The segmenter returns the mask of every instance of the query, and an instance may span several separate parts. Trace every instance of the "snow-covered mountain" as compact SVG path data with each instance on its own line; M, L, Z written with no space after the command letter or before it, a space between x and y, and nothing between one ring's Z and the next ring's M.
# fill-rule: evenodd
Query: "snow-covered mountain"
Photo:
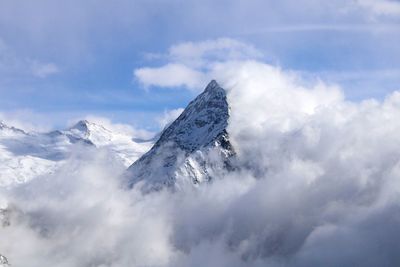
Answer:
M102 125L84 120L82 120L67 130L62 132L71 139L82 140L99 148L105 148L117 156L126 167L130 166L133 162L150 149L153 144L153 140L143 141L138 141L137 139L133 139L132 136L124 132L111 130Z
M158 140L155 144L151 141L138 141L125 132L121 132L110 129L100 124L82 120L69 128L45 133L29 132L0 123L0 186L10 186L26 182L36 177L54 172L69 158L76 149L104 149L128 168L126 181L129 188L141 181L145 182L143 190L152 189L157 189L165 185L179 187L185 184L199 184L214 178L217 172L229 170L232 166L232 160L235 153L230 141L227 130L229 115L229 107L224 89L220 87L216 81L211 81L204 91L190 103L178 118L158 135Z
M229 107L226 96L225 90L219 86L217 82L213 80L208 85L204 91L190 103L180 116L168 127L161 133L160 137L151 150L129 167L127 174L128 186L131 187L140 182L144 183L143 189L146 190L158 189L164 186L173 186L178 187L188 183L196 185L203 182L209 181L214 177L216 172L223 171L232 168L231 161L232 157L235 153L233 148L229 140L229 136L225 128L228 126L229 112Z
M0 186L10 186L21 183L24 183L38 176L51 173L61 166L65 161L77 147L98 148L106 149L127 167L131 164L151 147L152 141L142 142L135 142L129 134L108 129L101 125L86 120L82 120L66 130L59 130L46 133L26 132L20 129L0 123Z

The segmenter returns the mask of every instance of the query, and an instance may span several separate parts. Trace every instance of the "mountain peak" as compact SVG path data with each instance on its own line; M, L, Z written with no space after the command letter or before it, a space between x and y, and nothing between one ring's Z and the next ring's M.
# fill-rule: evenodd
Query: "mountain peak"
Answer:
M206 87L205 91L207 91L211 92L215 90L216 88L218 91L219 87L221 89L224 89L220 87L216 80L211 80L207 86Z
M87 120L80 120L71 127L70 126L70 130L74 130L72 129L78 130L82 132L86 132L89 131L89 126L90 122Z
M27 134L24 130L11 126L9 126L2 121L0 121L0 130L4 130L13 132L21 134Z
M229 116L229 108L227 103L225 90L219 86L217 82L213 79L208 85L204 91L192 101L189 104L179 117L168 127L163 131L155 146L158 146L167 142L174 142L180 148L186 151L192 151L208 145L226 128Z
M67 130L68 131L78 136L87 138L93 134L100 133L107 133L107 134L111 133L111 131L103 126L99 124L84 119L79 121Z
M206 156L211 150L216 150L221 157L221 162L224 162L234 154L226 128L228 126L229 112L229 107L226 96L225 90L213 79L201 94L191 101L179 117L168 127L161 133L160 137L151 150L128 168L129 177L129 186L133 186L137 182L142 180L149 184L149 188L158 188L164 185L174 185L177 180L185 183L184 179L191 178L194 184L210 180L212 171L208 168Z

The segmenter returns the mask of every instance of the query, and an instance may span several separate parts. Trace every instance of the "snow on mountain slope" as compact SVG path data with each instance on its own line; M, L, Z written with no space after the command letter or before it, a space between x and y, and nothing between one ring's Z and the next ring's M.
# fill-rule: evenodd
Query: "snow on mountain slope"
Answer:
M22 130L0 123L0 186L6 186L26 182L39 175L52 172L57 165L57 161L51 158L52 151L46 150L45 144L42 139L40 143L36 135L26 133Z
M159 189L165 185L179 187L185 184L196 184L211 180L216 172L225 170L230 167L230 160L235 153L229 141L229 136L226 130L228 124L229 112L229 108L226 97L226 93L224 89L220 87L216 81L211 81L203 93L191 102L179 117L167 128L162 132L159 139L148 153L144 155L129 168L127 174L128 186L131 187L137 183L142 181L144 184L143 190Z
M87 121L88 120L82 120L67 130L62 133L72 138L80 139L92 144L97 147L107 149L115 154L122 162L126 167L130 166L133 162L150 149L153 144L153 141L134 141L132 137L126 133L113 131L99 124Z
M58 130L46 133L28 133L20 129L0 124L0 186L10 186L28 181L38 176L51 173L61 166L76 148L99 148L107 151L128 168L128 183L129 187L143 180L148 188L159 188L165 185L178 187L184 184L198 184L210 180L216 176L214 172L225 171L231 167L231 159L235 153L226 130L229 117L229 109L225 90L218 85L216 81L211 81L203 93L191 102L178 118L161 133L158 140L151 149L152 141L139 142L133 139L129 134L109 129L100 124L82 120L66 130Z
M0 186L10 186L27 182L38 176L51 173L61 166L65 161L78 146L105 149L118 159L126 166L131 164L151 147L152 142L136 142L131 139L133 138L125 133L112 131L100 125L85 120L79 122L69 129L61 131L54 131L47 133L28 133L20 129L0 123Z

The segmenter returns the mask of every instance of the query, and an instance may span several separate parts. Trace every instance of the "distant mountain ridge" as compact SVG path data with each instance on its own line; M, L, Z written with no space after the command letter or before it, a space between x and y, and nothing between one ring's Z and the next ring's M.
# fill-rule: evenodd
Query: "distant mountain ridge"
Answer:
M151 141L145 142L135 142L132 137L128 134L108 129L102 125L86 120L81 120L71 127L64 130L57 130L45 133L29 132L7 125L3 122L0 122L0 186L11 186L26 182L36 177L54 172L58 168L63 164L65 160L69 157L77 145L90 148L99 148L106 149L118 160L127 167L149 149L153 143Z
M64 130L57 130L45 133L29 132L0 123L0 186L11 186L27 182L36 177L55 172L71 155L77 147L92 149L100 148L106 150L128 168L124 179L129 189L141 182L144 190L160 189L165 186L178 188L187 184L194 186L213 180L221 172L231 170L235 151L230 141L227 129L229 118L229 107L225 91L214 79L207 86L203 92L190 102L181 115L158 135L158 139L154 144L154 139L146 141L135 139L127 133L115 131L100 124L84 120L79 121L71 127Z

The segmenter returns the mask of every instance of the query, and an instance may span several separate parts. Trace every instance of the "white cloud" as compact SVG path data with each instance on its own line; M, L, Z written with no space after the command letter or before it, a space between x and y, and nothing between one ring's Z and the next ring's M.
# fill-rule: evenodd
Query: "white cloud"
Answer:
M152 54L151 59L166 60L165 64L158 67L145 67L134 70L134 75L145 87L154 86L165 88L183 87L190 90L200 92L210 80L215 79L221 82L227 72L231 67L246 62L260 62L265 60L261 52L252 46L233 39L222 38L198 42L186 42L171 46L166 54ZM351 67L345 70L322 69L318 72L314 70L305 71L297 70L305 79L313 80L322 79L341 86L345 89L346 95L353 99L361 99L374 96L398 89L397 83L398 69L369 68L355 70ZM258 33L267 32L327 31L357 32L362 31L379 33L386 32L398 32L400 28L395 24L368 23L370 24L312 24L292 26L274 26L249 30L248 34L254 31Z
M244 127L250 131L257 133L259 129L267 126L278 130L284 132L297 127L299 122L305 117L314 114L319 107L330 106L343 101L344 97L340 88L336 86L328 86L321 82L318 82L312 86L300 76L293 72L283 70L273 66L259 62L253 61L247 61L243 62L227 62L218 64L214 68L213 75L228 92L229 103L232 108L230 122L231 132L235 133ZM250 118L249 122L243 123Z
M377 15L384 15L399 16L400 14L400 2L395 0L357 0L357 3L361 6L365 8L366 8L372 12Z
M42 63L35 61L34 61L31 66L31 68L33 75L38 77L41 78L45 78L50 75L55 74L59 72L59 68L53 63Z
M4 122L6 125L14 127L21 129L25 131L36 131L40 132L52 130L49 126L49 117L44 114L40 114L28 109L19 109L21 110L5 111L0 111L0 121Z
M261 58L263 54L252 45L228 38L221 38L213 40L209 40L198 42L186 42L175 45L169 48L168 58L173 61L181 62L187 65L195 67L204 67L208 64L217 61L252 59Z
M212 267L279 266L325 266L327 262L333 266L399 266L400 234L398 230L400 159L400 92L395 92L383 101L370 100L355 104L345 100L340 88L319 82L313 84L294 73L256 61L234 61L215 64L213 72L226 88L231 109L229 131L241 169L215 178L212 183L194 189L190 187L174 192L163 190L144 195L136 188L128 192L121 188L119 175L122 171L105 153L78 151L60 171L50 176L40 178L20 188L0 190L0 199L6 199L11 213L11 226L0 228L0 237L11 242L0 242L0 250L14 266L58 266L62 267L107 266L152 266L167 267L208 266ZM24 240L23 244L11 241Z
M144 139L148 139L154 136L154 132L152 132L142 129L138 129L134 127L131 125L120 123L116 123L109 119L109 118L91 115L84 116L88 121L93 122L105 127L105 128L113 131L119 133L123 133L131 136L134 138ZM74 123L83 118L76 118L78 119L70 120L70 124L74 124Z
M244 60L262 58L262 53L250 45L233 39L225 38L219 38L221 39L209 40L195 43L191 42L180 43L171 47L167 55L160 55L157 57L165 57L169 63L160 67L151 67L141 68L134 70L134 75L144 86L173 87L183 86L192 90L200 90L210 79L209 72L214 63L235 60Z
M159 124L160 128L160 129L164 129L166 127L176 119L177 119L184 109L183 108L180 108L176 109L168 110L164 111L163 115L158 117L157 120Z
M8 79L14 76L19 77L34 76L40 78L45 78L56 73L61 72L59 68L56 64L49 62L44 62L31 58L18 55L15 50L1 39L0 40L0 75L4 75Z
M390 32L394 33L400 31L399 25L395 23L391 24L385 23L379 23L349 24L343 23L327 24L305 24L285 25L268 27L256 28L247 30L242 33L245 35L250 35L270 33L282 33L315 32L322 31L333 32Z
M199 71L182 64L176 64L168 64L161 67L155 68L141 68L134 70L134 74L137 79L145 86L173 87L185 86L190 89L195 89L203 85L206 80L203 73Z

